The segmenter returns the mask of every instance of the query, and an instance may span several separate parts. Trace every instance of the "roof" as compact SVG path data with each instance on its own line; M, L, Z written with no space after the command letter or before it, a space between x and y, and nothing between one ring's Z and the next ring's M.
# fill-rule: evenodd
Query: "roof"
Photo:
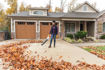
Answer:
M54 12L48 13L48 16L40 16L30 15L29 12L24 11L26 12L22 12L15 14L9 15L9 17L45 17L58 18L95 18L100 14L98 13L92 13L84 12L86 13L81 12L77 12L63 13L58 12L56 13Z
M37 7L33 7L28 9L32 10L48 10L49 8Z
M66 14L62 17L71 18L97 18L97 17L99 13L95 13L83 12L71 12Z
M74 11L78 9L84 5L86 4L96 11L98 14L99 11L95 8L88 2L86 0L86 2L77 7L72 11Z
M97 17L99 17L103 15L104 13L105 15L105 10L101 11Z

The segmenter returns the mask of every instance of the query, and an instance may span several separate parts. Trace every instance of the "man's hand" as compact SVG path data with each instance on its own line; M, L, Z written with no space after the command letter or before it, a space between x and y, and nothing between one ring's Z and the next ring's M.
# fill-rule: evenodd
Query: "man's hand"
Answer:
M51 34L49 34L49 37L51 37Z

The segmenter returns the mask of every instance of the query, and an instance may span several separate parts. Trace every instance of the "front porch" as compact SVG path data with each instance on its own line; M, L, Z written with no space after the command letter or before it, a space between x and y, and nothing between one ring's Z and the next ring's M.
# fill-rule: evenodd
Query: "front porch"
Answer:
M84 31L88 33L87 36L90 37L95 37L95 31L96 33L95 28L95 21L64 21L64 36L67 36L67 34L74 34L79 31Z

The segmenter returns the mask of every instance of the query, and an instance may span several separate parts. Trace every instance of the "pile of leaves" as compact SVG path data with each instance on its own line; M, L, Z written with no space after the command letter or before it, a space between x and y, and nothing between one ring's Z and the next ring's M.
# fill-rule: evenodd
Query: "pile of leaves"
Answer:
M89 47L85 46L87 47L81 47L84 49L93 54L94 54L99 57L105 60L105 46L98 46L92 47L94 46L87 46Z
M39 55L37 56L30 57L30 55L28 51L27 54L24 54L25 50L30 46L22 46L23 44L28 43L39 43L42 41L22 41L20 42L11 44L5 45L0 46L0 59L2 59L3 65L3 69L8 69L9 67L9 70L105 70L105 65L101 66L95 65L97 64L91 65L84 62L80 62L80 63L76 65L72 65L72 63L68 62L62 60L58 62L56 61L52 61L52 59L49 59L42 57L42 59L38 60L35 59L39 58Z

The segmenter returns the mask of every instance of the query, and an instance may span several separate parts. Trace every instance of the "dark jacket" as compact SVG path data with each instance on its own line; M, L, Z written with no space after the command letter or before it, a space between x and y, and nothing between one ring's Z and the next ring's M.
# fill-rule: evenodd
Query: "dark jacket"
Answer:
M58 28L55 24L55 33L54 34L56 34L57 36L58 32ZM50 30L50 34L53 34L53 26L52 26Z

